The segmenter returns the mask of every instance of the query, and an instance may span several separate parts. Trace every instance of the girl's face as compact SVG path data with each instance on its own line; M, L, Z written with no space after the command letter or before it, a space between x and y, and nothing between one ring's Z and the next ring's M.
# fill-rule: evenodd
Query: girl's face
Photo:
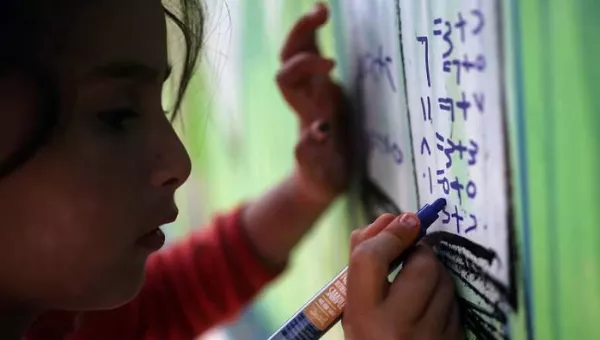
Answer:
M40 59L43 65L57 80L61 99L61 120L57 136L19 169L0 181L0 288L0 299L43 308L90 309L114 307L133 297L143 282L145 260L151 252L147 235L175 217L174 192L189 176L191 162L165 115L161 103L162 83L168 75L165 17L159 0L95 0L67 10L69 15L49 14L46 30L41 31ZM0 156L17 148L37 109L28 79L17 76L0 79L0 109L4 123L0 124Z

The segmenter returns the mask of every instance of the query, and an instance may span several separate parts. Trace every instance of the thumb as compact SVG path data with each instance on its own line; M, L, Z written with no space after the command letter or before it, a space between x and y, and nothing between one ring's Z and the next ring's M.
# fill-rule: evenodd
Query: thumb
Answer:
M387 281L390 264L413 244L419 232L420 221L416 215L407 213L400 216L387 225L381 232L369 239L359 244L352 253L348 270L347 282L348 292L348 302L362 309L376 306L384 299L385 287L382 283Z

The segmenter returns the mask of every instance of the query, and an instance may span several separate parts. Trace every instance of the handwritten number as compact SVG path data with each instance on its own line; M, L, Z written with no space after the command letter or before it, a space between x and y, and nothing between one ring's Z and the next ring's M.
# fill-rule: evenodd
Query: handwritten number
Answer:
M467 195L470 199L475 199L477 191L476 186L474 182L470 180L467 185L466 187L466 191Z
M396 92L396 87L391 68L390 67L393 62L392 58L388 56L384 57L383 50L383 46L380 45L378 49L378 54L375 58L369 53L365 53L360 62L359 75L358 73L359 80L363 80L369 75L377 82L379 82L382 72L386 78L389 85L393 92Z
M447 140L448 144L450 147L445 150L445 154L447 158L447 160L446 167L449 168L452 166L452 160L451 156L454 152L456 150L456 146L453 141L449 138Z
M456 149L456 146L450 138L447 139L448 144L450 147L446 149L445 150L444 152L447 158L446 167L447 168L449 169L452 165L452 160L451 156Z
M433 183L431 173L431 169L432 168L428 167L429 183L430 194L433 194Z
M461 68L462 64L461 64L460 60L456 59L452 61L452 63L455 67L456 65L456 79L457 85L460 85L461 83Z
M384 154L392 157L394 161L397 165L401 165L403 162L403 153L398 144L390 140L389 135L385 134L381 134L377 132L370 132L369 135L370 144L369 145L371 149L375 149Z
M473 28L472 34L477 35L483 30L485 23L485 21L483 13L479 10L476 9L471 11L471 13L478 19L478 23L474 29Z
M451 68L452 62L453 61L447 60L443 62L443 71L447 73L449 73L451 72Z
M392 59L390 57L386 57L385 61L386 63L385 69L388 80L393 91L394 92L396 92L396 86L394 82L393 76L392 75L391 70L388 65L392 63Z
M472 148L468 151L470 156L469 161L468 159L468 164L472 166L476 164L476 158L478 154L479 150L478 144L473 140L470 140L470 143Z
M476 61L475 68L479 71L481 72L485 70L486 66L486 59L484 55L483 54L479 54L476 59Z
M431 87L430 77L429 64L429 52L428 37L424 36L417 36L417 41L424 45L425 49L425 57L424 55L425 62L427 81L428 87Z
M444 35L443 34L443 39L448 45L448 49L444 52L442 56L444 59L448 57L452 54L453 50L453 44L451 39L452 27L452 26L449 21L445 21L446 29L447 29Z
M471 226L467 227L465 230L465 234L466 234L476 229L477 227L477 219L475 215L471 214L469 214L470 219L471 217L472 222Z
M378 49L378 56L372 60L370 65L371 69L376 69L372 71L377 81L381 72L385 72L388 81L393 92L396 92L396 88L394 82L389 65L392 63L392 59L388 56L384 58L383 53L383 46L380 45Z
M447 195L449 195L450 191L450 185L448 180L444 175L444 177L440 179L439 176L445 174L445 170L441 169L442 170L437 170L436 173L438 176L437 182L438 184L442 184L442 188L443 192Z
M402 164L403 160L403 154L399 147L396 143L393 143L391 147L392 149L392 153L394 157L395 162L399 165Z
M446 167L448 169L452 166L452 162L451 156L452 150L448 149L445 149L443 144L446 140L443 136L438 133L436 133L436 138L438 142L436 146L438 150L444 152L447 158ZM448 141L450 142L449 138Z
M480 112L480 113L484 113L484 110L485 94L482 92L478 93L473 93L473 98L476 106Z
M453 122L455 121L454 110L454 102L452 98L438 98L438 102L440 110L442 110L450 112L451 116L451 121Z
M435 170L436 174L437 190L448 196L452 190L456 191L458 205L445 208L442 212L442 223L446 224L453 223L458 234L462 233L467 234L477 229L478 225L477 216L461 208L463 196L470 200L477 198L477 186L473 180L460 181L458 176L451 176L447 171L453 167L453 154L457 152L460 160L465 162L470 166L476 165L479 151L478 143L474 140L453 140L435 132L435 148L446 156L445 168ZM454 42L460 39L460 43L466 43L467 34L478 35L482 34L486 24L484 13L478 9L469 11L458 12L456 20L448 21L441 17L433 19L433 36L439 36L444 42L442 48L442 69L444 73L450 74L455 71L456 85L461 86L463 68L468 75L472 71L477 73L486 71L486 56L482 54L473 54L470 61L466 54L462 57L452 57L454 50ZM439 110L448 112L450 121L455 122L455 109L467 121L469 116L474 117L473 113L469 114L470 109L479 111L482 115L485 110L485 93L480 91L470 93L462 91L459 97L437 97ZM416 36L417 41L424 47L424 56L427 85L431 89L431 78L429 60L429 40L427 36ZM423 96L420 98L423 121L431 120L431 98ZM430 143L434 140L423 137L421 144L421 155L431 155ZM431 166L422 175L424 180L428 176L430 194L433 194L434 184ZM453 29L457 31L454 41L452 39Z
M442 211L443 214L447 216L446 217L442 219L442 223L447 224L450 222L451 218L450 214L446 209L448 208L445 206Z

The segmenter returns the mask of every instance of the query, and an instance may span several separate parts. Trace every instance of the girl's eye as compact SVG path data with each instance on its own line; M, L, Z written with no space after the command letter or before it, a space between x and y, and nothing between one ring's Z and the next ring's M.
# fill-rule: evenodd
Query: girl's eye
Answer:
M128 108L122 108L113 110L105 111L98 114L98 118L105 124L112 129L117 130L123 130L127 121L134 119L139 117L139 114L132 109Z

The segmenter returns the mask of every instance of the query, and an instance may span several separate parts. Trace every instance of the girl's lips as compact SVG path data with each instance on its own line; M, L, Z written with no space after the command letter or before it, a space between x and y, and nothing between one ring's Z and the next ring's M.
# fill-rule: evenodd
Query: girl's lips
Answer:
M160 228L157 228L152 231L144 235L137 240L136 244L151 251L156 251L160 249L164 244L166 239L165 235Z
M136 244L151 251L155 251L160 249L165 243L166 238L164 233L159 227L159 226L171 223L175 221L178 215L178 209L171 209L168 213L164 214L162 218L154 225L155 227L146 233L142 235L137 239Z

